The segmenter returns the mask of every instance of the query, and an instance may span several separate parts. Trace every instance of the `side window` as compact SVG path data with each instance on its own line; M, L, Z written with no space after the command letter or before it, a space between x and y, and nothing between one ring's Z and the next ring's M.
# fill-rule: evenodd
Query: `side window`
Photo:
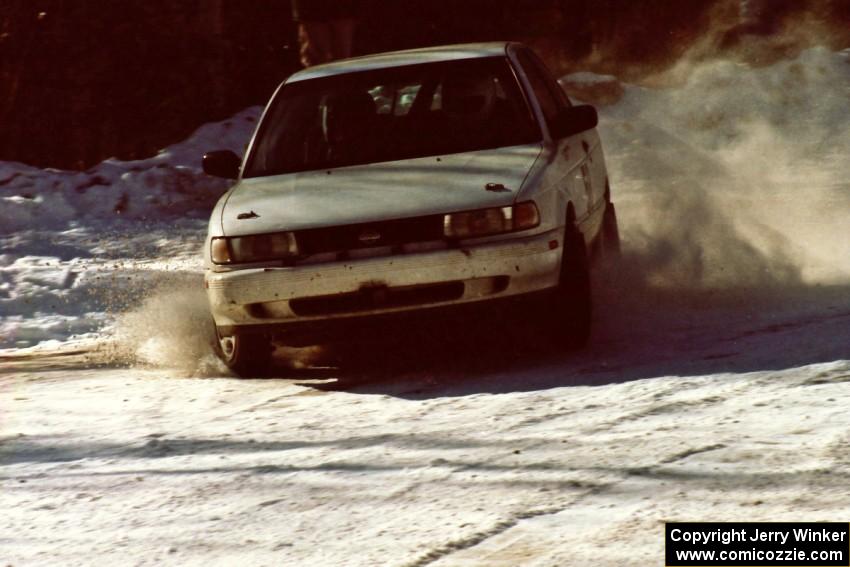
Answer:
M539 102L547 124L551 125L561 106L549 87L537 66L527 51L521 51L518 55L519 60L528 78L535 95Z

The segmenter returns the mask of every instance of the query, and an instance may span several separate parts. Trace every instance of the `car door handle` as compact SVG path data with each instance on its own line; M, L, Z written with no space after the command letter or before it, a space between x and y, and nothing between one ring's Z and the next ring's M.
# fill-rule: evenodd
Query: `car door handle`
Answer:
M588 143L584 140L582 142L582 146L585 152L585 153L589 153L590 147Z

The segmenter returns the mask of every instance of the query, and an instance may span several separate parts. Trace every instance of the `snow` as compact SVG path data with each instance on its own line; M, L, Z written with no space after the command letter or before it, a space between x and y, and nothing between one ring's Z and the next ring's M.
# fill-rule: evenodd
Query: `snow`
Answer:
M654 378L604 386L563 386L578 376L573 362L563 361L546 388L524 391L524 379L538 370L533 363L510 376L492 377L506 393L496 395L479 391L474 379L460 382L471 391L461 396L445 395L444 386L400 385L395 379L345 390L322 379L244 381L216 378L177 379L166 371L130 369L98 372L67 366L61 374L24 371L0 382L15 399L4 425L3 505L9 511L3 546L5 558L18 564L113 562L138 564L375 565L647 565L661 562L664 520L837 521L847 515L848 380L850 363L832 362L779 371ZM455 379L450 360L430 367L438 377Z
M596 84L618 82L617 78L612 75L599 74L590 72L575 72L577 73L572 73L561 78L560 81L568 83L575 83Z
M559 82L566 92L578 102L585 102L590 104L607 106L619 102L624 94L624 85L615 77L611 75L604 75L588 72L575 72L560 78Z
M622 96L600 110L602 136L624 243L623 262L594 270L594 335L589 349L572 355L540 351L518 332L466 328L423 340L360 346L354 371L332 368L333 351L280 349L277 379L239 381L229 377L213 355L199 259L209 208L226 186L200 173L199 155L215 148L242 151L260 109L209 126L147 161L107 161L88 172L42 171L19 164L0 164L0 421L0 507L8 511L0 545L3 564L356 565L660 565L665 521L840 521L848 516L850 335L849 136L850 58L818 47L768 67L752 68L731 61L684 62L670 74L667 86L652 88L621 84ZM580 74L573 83L612 84L612 78Z
M201 174L201 158L204 152L213 149L227 149L242 154L262 109L252 107L223 122L202 126L186 140L162 150L153 158L131 161L107 160L84 172L64 171L52 169L42 170L18 163L0 161L0 197L3 201L0 218L3 233L44 228L54 231L81 223L99 225L115 218L146 219L177 218L189 214L206 212L226 187L225 181Z
M205 151L226 148L241 154L255 127L261 109L254 106L223 122L204 125L186 140L163 150L150 159L131 161L107 160L86 172L40 170L21 164L0 162L0 306L0 348L34 346L41 341L95 338L136 296L143 281L163 279L163 271L202 269L197 252L211 208L227 187L226 181L202 174L200 159ZM116 281L133 283L117 286Z

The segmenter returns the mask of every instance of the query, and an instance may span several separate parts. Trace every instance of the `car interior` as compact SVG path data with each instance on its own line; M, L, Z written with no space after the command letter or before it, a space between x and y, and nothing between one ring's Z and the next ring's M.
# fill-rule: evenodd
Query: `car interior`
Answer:
M315 79L304 83L316 82L320 87L295 94L272 120L271 130L261 134L256 160L263 169L277 173L312 170L465 152L521 144L539 140L539 131L531 120L529 111L507 64L497 66L442 65L433 69L414 69L405 73L356 73L331 80ZM253 163L247 172L249 177L258 164Z

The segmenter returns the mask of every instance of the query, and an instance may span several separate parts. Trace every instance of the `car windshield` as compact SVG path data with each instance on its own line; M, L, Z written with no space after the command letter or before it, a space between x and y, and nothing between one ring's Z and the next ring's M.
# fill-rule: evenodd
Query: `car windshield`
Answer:
M260 129L245 168L244 177L253 177L480 150L531 143L540 140L541 136L506 57L486 58L421 64L340 75L295 82L283 87L273 101Z

